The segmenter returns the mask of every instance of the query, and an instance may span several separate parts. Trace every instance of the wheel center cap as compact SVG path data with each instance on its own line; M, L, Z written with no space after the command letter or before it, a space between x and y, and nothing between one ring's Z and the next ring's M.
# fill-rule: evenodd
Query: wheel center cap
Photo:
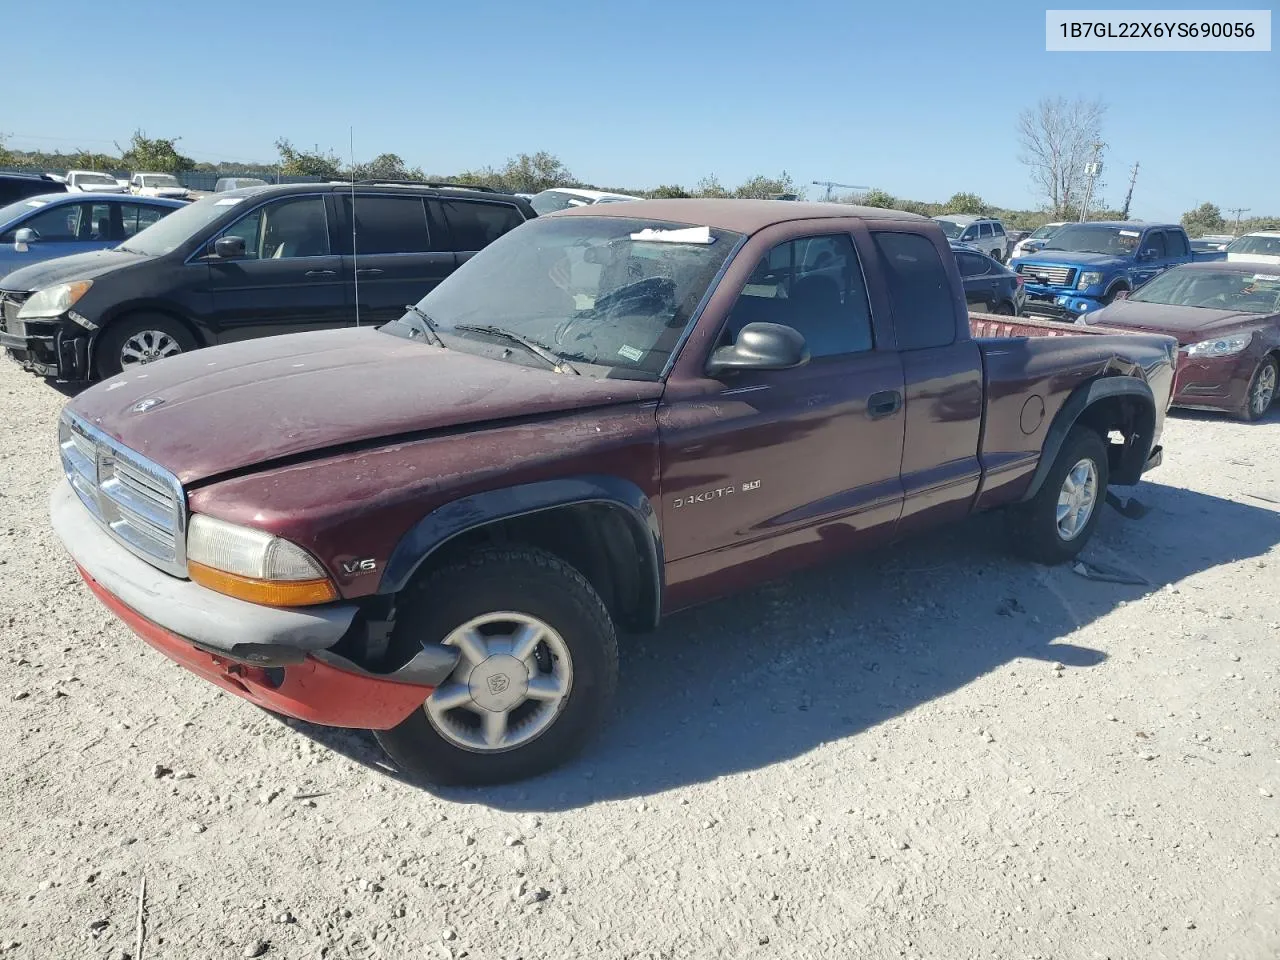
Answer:
M468 682L472 700L480 708L496 712L507 712L526 698L528 682L528 669L523 662L511 656L500 654L488 658L472 670Z

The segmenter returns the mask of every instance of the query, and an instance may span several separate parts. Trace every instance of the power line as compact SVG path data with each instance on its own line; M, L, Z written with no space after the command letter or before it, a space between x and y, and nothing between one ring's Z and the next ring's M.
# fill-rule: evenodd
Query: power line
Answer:
M1105 147L1105 143L1095 140L1091 145L1094 152L1092 161L1085 165L1085 172L1088 178L1086 193L1080 209L1079 222L1084 222L1087 216L1088 209L1091 201L1096 180L1101 175L1102 167L1100 160L1101 151Z
M1128 220L1131 201L1140 165L1140 162L1135 162L1131 172L1131 178L1124 202L1122 216L1122 220Z
M1239 207L1235 208L1227 208L1227 212L1235 214L1235 225L1233 231L1233 235L1238 233L1240 224L1241 214L1245 212L1251 212L1251 208L1244 208Z

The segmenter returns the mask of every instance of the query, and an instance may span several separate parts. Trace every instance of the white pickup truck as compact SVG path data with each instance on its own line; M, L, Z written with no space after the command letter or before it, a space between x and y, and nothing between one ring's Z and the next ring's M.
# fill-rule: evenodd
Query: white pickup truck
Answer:
M75 192L119 194L129 193L128 188L120 183L117 179L107 174L93 171L81 170L70 170L64 178L68 191Z

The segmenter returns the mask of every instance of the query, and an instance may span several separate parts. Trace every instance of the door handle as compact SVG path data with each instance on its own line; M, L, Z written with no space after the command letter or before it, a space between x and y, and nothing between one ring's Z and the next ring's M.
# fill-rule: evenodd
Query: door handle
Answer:
M871 395L867 402L867 414L872 419L879 419L894 414L902 406L902 394L897 391L882 391Z
M359 275L381 275L384 271L379 268L360 268L355 272Z
M306 271L305 276L311 277L328 276L336 276L336 271L331 269L325 269L313 270L315 269Z

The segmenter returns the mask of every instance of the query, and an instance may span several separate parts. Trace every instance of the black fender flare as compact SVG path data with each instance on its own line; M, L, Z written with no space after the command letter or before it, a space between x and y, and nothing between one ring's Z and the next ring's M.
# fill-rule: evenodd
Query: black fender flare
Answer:
M1143 379L1128 375L1113 375L1094 379L1076 388L1056 414L1044 441L1039 462L1028 489L1021 498L1023 502L1032 499L1040 490L1068 434L1087 409L1102 400L1118 396L1132 397L1145 401L1150 407L1154 417L1156 406L1151 388Z
M633 482L611 475L579 475L485 491L445 503L422 518L400 538L387 561L377 592L381 594L393 594L403 589L426 560L455 537L495 522L567 506L591 504L603 504L621 509L641 550L642 574L650 583L650 610L641 612L641 620L655 627L660 616L664 583L664 559L662 538L657 515L648 496Z
M1114 279L1105 289L1101 299L1106 300L1111 297L1120 289L1132 290L1133 286L1128 277L1122 275Z

